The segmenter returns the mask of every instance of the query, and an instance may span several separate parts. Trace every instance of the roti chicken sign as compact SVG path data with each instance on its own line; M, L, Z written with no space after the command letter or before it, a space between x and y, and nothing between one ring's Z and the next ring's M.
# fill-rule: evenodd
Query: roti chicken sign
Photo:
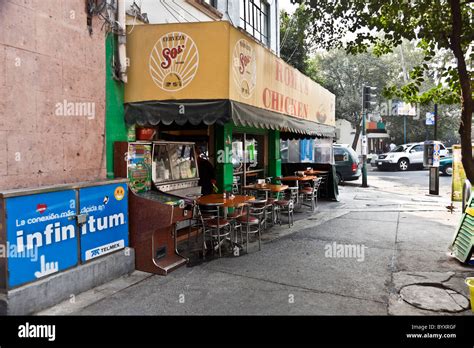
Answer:
M309 108L308 104L299 101L267 87L263 91L263 103L266 108L282 113L304 119L308 119L309 113ZM275 75L276 81L296 90L300 93L308 94L308 81L301 78L302 74L296 74L294 70L290 69L288 66L284 66L280 61L275 60Z

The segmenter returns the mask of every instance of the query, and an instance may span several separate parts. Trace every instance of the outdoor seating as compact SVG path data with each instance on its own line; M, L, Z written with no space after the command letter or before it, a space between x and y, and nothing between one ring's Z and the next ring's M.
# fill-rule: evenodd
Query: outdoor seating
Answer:
M237 231L239 230L241 235L242 231L242 225L240 220L238 219L240 218L246 214L245 208L246 204L244 203L236 207L235 207L233 212L228 214L227 213L227 218L230 223L234 241L237 242Z
M277 222L281 225L281 213L287 213L288 219L288 223L289 229L293 225L294 221L294 206L296 202L298 195L298 187L289 187L286 194L284 198L279 200L275 202L276 208Z
M209 203L205 204L200 204L197 211L200 218L203 230L203 258L205 258L206 250L207 246L206 239L209 238L212 251L214 254L215 249L218 249L220 258L222 255L222 249L221 247L226 238L230 238L232 231L229 221L221 216L221 211L222 203Z
M299 190L300 202L303 205L308 205L305 203L309 202L310 203L311 211L315 211L317 207L318 193L320 185L322 181L322 179L321 178L317 178L312 180L312 184L310 185L304 186Z
M253 234L258 236L259 250L261 250L261 238L262 228L264 227L265 219L265 212L267 201L265 200L255 200L246 202L246 213L242 216L237 219L242 225L241 233L240 238L243 244L243 232L246 236L245 241L246 248L246 252L248 252L249 235Z

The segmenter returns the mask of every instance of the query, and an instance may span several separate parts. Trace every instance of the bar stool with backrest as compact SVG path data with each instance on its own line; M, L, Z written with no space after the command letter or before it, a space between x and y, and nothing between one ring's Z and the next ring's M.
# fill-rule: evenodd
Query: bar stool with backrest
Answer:
M266 201L265 205L264 216L264 230L267 230L267 225L269 216L271 219L272 217L272 224L274 220L273 218L274 216L273 208L274 210L274 203L276 200L275 198L270 196L270 189L266 189L264 190L258 191L257 195L257 199L264 200Z
M245 207L246 203L243 203L236 207L235 207L233 212L228 214L227 213L227 218L230 222L233 235L233 239L236 243L237 241L237 230L240 230L240 234L242 234L242 225L239 219L241 217L246 214Z
M245 214L237 219L242 225L241 234L240 236L242 245L243 243L243 231L246 235L246 252L248 252L248 243L250 234L258 234L259 250L261 250L261 234L265 221L265 212L267 201L260 199L259 200L249 201L245 202Z
M317 207L318 193L321 182L321 178L316 178L312 180L312 184L307 186L304 186L299 192L300 196L300 200L302 204L306 205L305 202L310 202L311 204L310 206L313 212L314 212Z
M232 229L228 220L223 218L221 214L221 208L223 207L223 203L208 203L204 204L199 204L199 208L198 210L200 215L203 228L203 257L205 257L206 241L206 237L209 237L213 254L215 249L214 243L217 239L217 247L219 251L219 257L223 256L222 255L221 245L225 240L227 238L231 238Z
M277 201L275 203L277 207L276 214L277 212L277 220L281 227L281 213L288 213L288 221L289 229L293 225L294 221L294 206L296 203L298 197L298 193L299 187L289 187L285 192L286 194L284 198Z

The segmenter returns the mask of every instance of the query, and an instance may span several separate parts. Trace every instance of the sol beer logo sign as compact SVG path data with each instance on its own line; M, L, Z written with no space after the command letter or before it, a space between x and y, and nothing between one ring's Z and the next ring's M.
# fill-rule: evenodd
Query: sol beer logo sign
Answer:
M257 65L254 52L250 43L244 39L240 39L235 45L233 53L233 73L234 81L236 84L240 94L244 98L250 98L252 95L256 85L257 70L256 72Z
M151 52L149 63L150 74L153 80L158 87L166 91L173 92L178 91L186 87L192 81L196 74L199 63L199 53L196 45L190 36L181 32L171 32L162 36L155 44Z

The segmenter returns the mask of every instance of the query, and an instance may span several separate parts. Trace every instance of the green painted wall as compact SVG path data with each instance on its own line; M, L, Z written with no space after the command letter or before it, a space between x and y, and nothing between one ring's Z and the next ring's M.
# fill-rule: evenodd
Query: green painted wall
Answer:
M215 132L215 142L217 186L218 186L219 192L232 191L233 175L233 166L231 161L232 141L233 123L229 123L222 126L218 125L214 126Z
M113 79L113 67L112 65L115 47L117 47L117 40L114 34L108 34L106 41L106 120L105 124L106 156L106 160L107 178L114 178L113 167L113 145L115 141L127 141L127 129L124 118L124 84Z
M268 176L273 178L281 176L281 163L280 140L280 131L275 130L270 130L268 133Z

